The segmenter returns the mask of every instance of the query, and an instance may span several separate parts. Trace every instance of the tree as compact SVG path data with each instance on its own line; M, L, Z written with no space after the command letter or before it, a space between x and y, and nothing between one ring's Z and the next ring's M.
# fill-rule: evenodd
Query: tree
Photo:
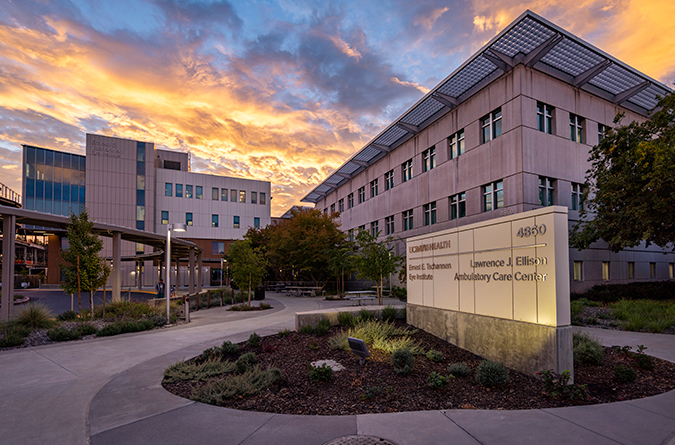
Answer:
M61 251L61 260L60 267L65 276L65 281L62 287L67 293L72 294L78 292L78 308L81 312L81 301L79 297L80 290L90 293L90 305L92 319L94 315L94 295L98 287L104 286L110 273L110 269L105 263L104 259L100 258L99 254L103 247L103 243L98 236L92 233L94 223L89 220L88 214L85 208L79 215L70 212L70 224L67 231L67 236L69 243L68 249Z
M344 280L345 274L349 274L355 271L355 260L353 243L347 243L336 249L331 249L329 261L329 269L337 281L337 291L338 295L343 293L345 290Z
M235 281L241 288L243 284L248 282L248 305L250 308L251 302L251 289L258 286L262 283L266 273L267 262L264 256L259 249L253 249L250 240L245 239L236 242L232 244L229 254L229 260L231 263L233 277Z
M585 206L580 213L580 221L573 227L571 241L573 246L583 249L599 239L606 241L612 251L616 252L624 248L637 246L644 240L647 246L653 243L663 248L675 241L675 152L675 93L670 93L659 101L655 111L645 123L633 122L625 126L619 126L606 132L601 142L591 150L591 168L587 173L584 195ZM624 114L618 114L614 124L619 124Z
M387 237L384 241L378 242L376 237L373 236L365 230L361 230L357 235L356 242L358 250L355 259L357 272L360 277L373 280L376 284L378 299L378 304L383 305L382 294L384 278L396 272L403 261L403 257L393 254L393 247L388 247L393 244L393 237Z

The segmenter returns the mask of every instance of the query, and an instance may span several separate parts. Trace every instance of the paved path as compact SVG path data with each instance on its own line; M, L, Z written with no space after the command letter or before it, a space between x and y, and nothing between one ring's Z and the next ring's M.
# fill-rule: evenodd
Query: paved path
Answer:
M0 444L175 444L184 443L212 444L321 444L338 437L357 434L382 437L401 445L406 444L668 444L675 436L675 391L655 397L627 402L581 407L518 411L454 410L342 416L298 416L236 411L192 402L169 394L160 387L163 370L170 363L199 354L204 349L227 340L244 341L253 330L264 336L294 326L294 313L345 304L316 299L283 297L267 294L275 309L261 313L228 312L219 308L195 312L192 324L171 329L3 352L0 357ZM607 344L645 344L652 350L672 354L675 349L675 336L650 342L651 337L619 337L622 333L600 331L595 333Z

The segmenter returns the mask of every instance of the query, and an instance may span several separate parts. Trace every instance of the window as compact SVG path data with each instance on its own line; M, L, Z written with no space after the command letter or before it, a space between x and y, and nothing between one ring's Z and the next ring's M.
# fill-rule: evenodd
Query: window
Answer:
M412 179L413 172L412 159L410 159L402 164L401 169L402 167L402 182L405 182L411 179Z
M575 183L571 183L571 210L583 210L583 185Z
M186 213L186 225L188 226L192 226L193 224L193 213Z
M598 143L600 143L604 137L605 133L608 129L608 128L606 125L598 123Z
M424 216L424 225L426 226L431 225L436 223L436 202L432 202L423 206Z
M602 280L605 281L609 281L610 279L610 262L608 261L603 261L602 264Z
M328 214L328 208L324 208L323 211L324 214Z
M136 243L135 251L137 255L139 254L143 254L145 249L145 245L142 243ZM143 267L142 265L141 267Z
M264 192L260 192L260 197L259 204L264 205L266 204L266 193Z
M387 172L386 171L384 178L385 182L384 187L385 185L385 191L392 189L394 186L394 172L395 171L391 170Z
M165 183L165 196L171 196L173 195L172 190L172 183Z
M569 123L570 121L570 139L576 142L583 143L583 127L584 119L581 117L570 113Z
M216 214L212 214L212 221L211 226L214 227L218 227L218 215Z
M224 250L225 243L223 242L212 242L212 255L223 255L224 253L225 248Z
M405 231L413 229L413 211L412 209L403 212L403 231Z
M344 198L343 198L338 201L338 210L340 213L344 212Z
M669 263L669 279L671 279L675 278L675 263Z
M354 242L355 239L354 234L354 229L349 229L348 233L348 237L350 242Z
M181 164L180 162L164 160L163 163L163 168L166 169L176 170L180 171L181 169Z
M494 111L480 119L481 128L482 132L482 138L480 142L485 143L498 137L502 134L502 117L501 108Z
M389 216L385 218L385 234L387 235L391 235L393 234L395 230L394 221L394 216Z
M240 217L238 216L233 216L233 227L236 228L240 228Z
M461 193L457 194L450 197L450 219L452 220L466 216L466 191Z
M218 201L219 199L219 189L217 188L212 188L212 200Z
M358 227L358 230L361 231L365 231L365 227L367 226L364 225L362 225Z
M552 116L553 112L553 107L543 103L537 101L537 127L538 131L544 132L550 134L554 133L552 130L553 120Z
M230 201L234 203L238 202L237 201L237 198L238 194L236 189L231 189L230 192Z
M222 188L221 191L221 201L227 202L228 200L228 189L226 188Z
M435 147L430 147L430 148L424 151L423 154L423 172L427 172L435 167Z
M252 191L251 194L251 203L253 204L257 204L257 192Z
M196 199L203 199L203 187L201 186L196 186Z
M330 210L331 214L334 213L335 213L335 209L336 207L334 202L332 205L331 203Z
M358 189L358 202L359 204L364 202L365 200L365 186L364 186Z
M573 266L573 280L576 281L582 281L583 276L582 275L582 265L583 265L582 261L574 261Z
M175 190L176 188L176 192L175 196L178 197L182 197L183 195L183 185L181 184L176 184Z
M258 217L254 217L254 228L259 229L260 227L260 218Z
M634 279L635 277L635 263L633 262L628 262L627 265L628 279Z
M378 179L376 179L370 182L370 197L373 198L378 195Z
M169 212L167 211L162 211L161 214L161 224L164 225L168 225L169 223Z
M649 265L650 274L650 278L652 279L656 278L656 263L654 262L650 262Z
M193 198L193 186L191 185L186 185L185 188L185 197L188 198Z
M241 190L240 192L239 190L239 202L242 203L246 203L246 191Z
M347 198L348 198L348 203L347 201L348 207L348 209L351 209L354 205L354 197L353 193L350 193Z
M540 176L539 179L539 205L544 207L548 206L552 206L554 203L554 188L555 180L546 177Z
M373 221L375 222L371 222L370 226L371 236L376 237L378 236L379 230L379 221Z
M453 159L465 153L465 146L464 131L463 129L449 137L449 158Z
M501 208L504 206L503 191L503 181L499 181L483 186L483 211L485 212Z

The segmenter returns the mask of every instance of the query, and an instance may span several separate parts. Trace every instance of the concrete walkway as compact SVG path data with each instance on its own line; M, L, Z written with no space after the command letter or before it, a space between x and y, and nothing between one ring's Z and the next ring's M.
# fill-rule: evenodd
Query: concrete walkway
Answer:
M160 385L164 368L179 359L192 357L225 340L243 341L254 331L262 335L273 334L282 329L293 329L295 312L338 306L346 303L306 298L293 298L267 293L274 310L257 313L228 312L219 308L195 312L191 324L170 329L11 351L0 353L0 444L176 444L185 443L212 444L321 444L341 436L364 435L381 437L399 444L655 444L668 444L675 436L675 391L651 398L603 405L522 411L451 410L342 416L299 416L237 411L192 402L167 393ZM644 344L657 355L674 361L675 337L592 330L606 345Z

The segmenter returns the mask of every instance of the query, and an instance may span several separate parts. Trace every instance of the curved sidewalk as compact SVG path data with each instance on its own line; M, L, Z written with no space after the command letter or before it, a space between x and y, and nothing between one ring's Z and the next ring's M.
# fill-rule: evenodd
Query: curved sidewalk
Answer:
M197 312L192 324L167 330L5 352L0 355L0 406L3 412L0 427L0 443L127 444L168 444L181 443L218 444L321 444L339 437L353 435L377 436L401 445L446 443L459 444L662 444L671 442L675 433L675 391L646 399L592 406L521 411L450 410L342 416L297 416L231 410L193 402L167 393L160 384L165 367L180 359L195 356L205 349L226 340L244 341L253 330L265 336L294 326L294 312L334 306L337 302L282 297L275 309L266 314L235 313L217 309ZM675 355L675 337L592 330L606 344L647 345L648 351Z

